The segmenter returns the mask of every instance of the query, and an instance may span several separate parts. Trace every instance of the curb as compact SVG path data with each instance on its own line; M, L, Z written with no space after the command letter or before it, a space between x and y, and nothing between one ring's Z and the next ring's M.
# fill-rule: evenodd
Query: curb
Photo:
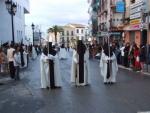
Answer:
M118 67L124 69L134 72L131 68L127 68L123 66L119 65L118 66ZM138 72L136 73L141 73L145 75L145 76L149 76L150 78L150 73L148 72Z

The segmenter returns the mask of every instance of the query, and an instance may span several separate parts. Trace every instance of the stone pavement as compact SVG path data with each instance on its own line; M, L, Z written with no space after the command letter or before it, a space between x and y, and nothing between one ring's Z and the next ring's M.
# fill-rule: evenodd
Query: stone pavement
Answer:
M60 61L60 65L63 84L62 89L52 90L44 90L40 89L40 72L39 57L35 61L31 61L29 68L21 72L21 81L16 82L8 78L3 81L5 84L0 87L0 113L135 113L145 111L150 111L150 77L146 76L143 74L130 71L123 69L119 69L117 80L118 82L112 86L103 84L103 79L99 73L99 62L96 60L90 60L91 80L91 85L84 87L77 87L71 86L70 81L71 57L71 52L69 59Z

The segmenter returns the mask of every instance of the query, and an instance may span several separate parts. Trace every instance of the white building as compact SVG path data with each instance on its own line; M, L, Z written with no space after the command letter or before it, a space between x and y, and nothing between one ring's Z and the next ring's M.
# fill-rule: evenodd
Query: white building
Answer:
M72 46L78 39L83 39L81 40L86 41L88 38L89 34L89 30L87 26L86 25L78 24L70 23L72 24L68 24L64 26L63 27L63 32L61 36L61 42L65 44L67 46L68 45Z
M14 17L14 32L15 42L19 42L23 39L25 42L24 38L25 40L25 14L29 13L29 0L13 0L13 2L17 4L17 11ZM7 9L6 8L5 0L0 0L0 41L3 43L9 41L9 42L12 41L12 30L11 15L9 14Z

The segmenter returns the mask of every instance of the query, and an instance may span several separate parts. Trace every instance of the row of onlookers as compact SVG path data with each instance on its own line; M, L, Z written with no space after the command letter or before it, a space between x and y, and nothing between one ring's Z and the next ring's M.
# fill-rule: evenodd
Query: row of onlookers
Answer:
M35 47L31 45L27 46L26 46L22 44L12 44L11 42L10 46L8 43L3 45L0 48L0 73L9 73L11 78L17 80L21 79L19 77L19 72L20 68L26 68L28 65L29 57L32 57L30 58L35 59L37 55L41 53L41 51L40 47L36 46Z
M134 43L132 44L128 43L124 44L121 46L120 47L119 42L115 41L113 42L111 42L110 45L112 49L116 56L118 64L122 65L128 68L131 68L136 71L143 71L144 66L147 62L147 60L149 64L150 62L150 51L148 57L147 56L147 52L146 45L141 45L140 47L138 46ZM89 48L90 58L100 58L102 48L101 45L95 44L97 45L90 45Z

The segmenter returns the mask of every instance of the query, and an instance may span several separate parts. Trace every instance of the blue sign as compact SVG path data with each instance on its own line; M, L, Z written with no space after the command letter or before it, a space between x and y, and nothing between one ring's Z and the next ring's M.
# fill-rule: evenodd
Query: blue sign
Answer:
M125 3L122 1L118 1L116 4L116 12L120 13L124 13L125 11Z

